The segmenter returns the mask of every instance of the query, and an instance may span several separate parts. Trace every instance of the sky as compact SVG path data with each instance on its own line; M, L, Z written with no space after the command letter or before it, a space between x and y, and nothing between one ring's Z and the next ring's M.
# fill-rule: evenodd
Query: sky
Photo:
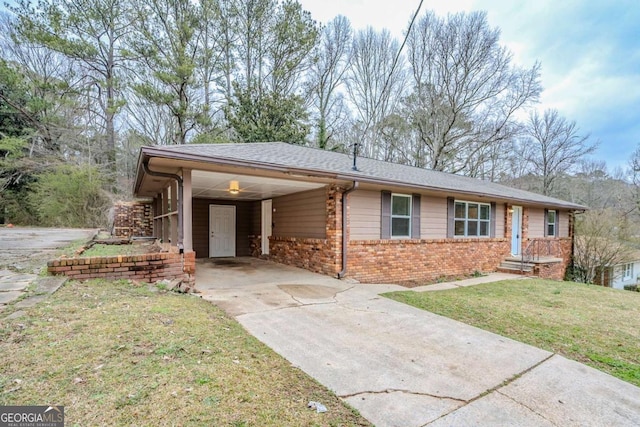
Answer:
M575 121L582 134L591 134L590 140L600 144L591 158L606 161L610 172L617 167L627 168L628 160L640 142L640 0L424 0L421 11L434 10L438 15L479 10L486 11L489 24L501 30L501 43L511 50L516 64L530 68L537 60L542 64L541 81L543 88L538 109L556 108L568 120ZM401 41L404 29L421 1L414 0L299 0L305 10L309 10L316 21L326 23L338 15L346 16L356 30L371 26L377 29L386 28Z

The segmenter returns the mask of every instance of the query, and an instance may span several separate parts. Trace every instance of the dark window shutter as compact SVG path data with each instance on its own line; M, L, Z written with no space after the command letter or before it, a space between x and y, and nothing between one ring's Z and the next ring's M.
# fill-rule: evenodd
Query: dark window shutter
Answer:
M549 213L548 209L545 209L544 212L544 237L547 237L548 235L548 213Z
M390 239L391 235L391 192L387 191L382 191L381 194L381 239Z
M491 202L490 207L490 238L495 238L496 236L496 204L495 202Z
M420 239L420 206L421 196L418 194L412 194L412 224L411 237L414 239Z
M554 231L555 233L555 237L559 237L559 231L560 215L560 211L558 210L556 210L555 221Z
M455 213L455 202L453 197L448 197L447 200L447 238L454 238L454 229L455 223L454 225Z

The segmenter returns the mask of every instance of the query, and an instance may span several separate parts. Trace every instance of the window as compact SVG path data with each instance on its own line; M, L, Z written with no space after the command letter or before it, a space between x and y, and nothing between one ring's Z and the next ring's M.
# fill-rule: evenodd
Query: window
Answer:
M547 212L546 223L546 235L549 236L556 236L557 220L557 212L554 210L548 210Z
M454 235L461 237L489 237L490 232L491 209L490 204L458 201L455 201L454 214Z
M391 194L391 237L394 238L402 237L409 238L411 237L411 219L412 195L395 194Z
M627 263L629 264L625 264L622 266L623 274L622 280L624 281L631 280L633 277L633 264L631 263Z

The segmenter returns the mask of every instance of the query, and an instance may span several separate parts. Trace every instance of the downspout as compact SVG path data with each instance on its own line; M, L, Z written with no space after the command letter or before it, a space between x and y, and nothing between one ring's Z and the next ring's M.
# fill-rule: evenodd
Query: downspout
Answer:
M347 269L347 247L348 243L347 228L347 198L348 194L356 190L359 184L358 181L354 181L352 187L344 192L342 195L342 270L338 273L337 277L341 279L346 275Z
M565 274L565 279L570 278L571 281L575 281L575 232L576 210L570 212L570 222L571 244L571 255L569 265L570 273L569 275Z
M180 253L184 253L183 239L184 235L183 226L183 181L181 176L174 174L159 172L150 170L148 164L149 160L147 159L142 162L143 170L149 175L159 177L167 178L176 180L178 184L178 239L177 246L179 249Z

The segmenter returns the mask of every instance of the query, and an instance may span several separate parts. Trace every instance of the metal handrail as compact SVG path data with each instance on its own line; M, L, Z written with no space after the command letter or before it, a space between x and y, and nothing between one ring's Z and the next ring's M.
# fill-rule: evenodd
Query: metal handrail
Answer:
M544 238L546 239L533 239L529 241L527 246L521 255L521 271L524 271L524 262L539 261L541 256L555 256L556 253L561 252L561 249L557 240Z

